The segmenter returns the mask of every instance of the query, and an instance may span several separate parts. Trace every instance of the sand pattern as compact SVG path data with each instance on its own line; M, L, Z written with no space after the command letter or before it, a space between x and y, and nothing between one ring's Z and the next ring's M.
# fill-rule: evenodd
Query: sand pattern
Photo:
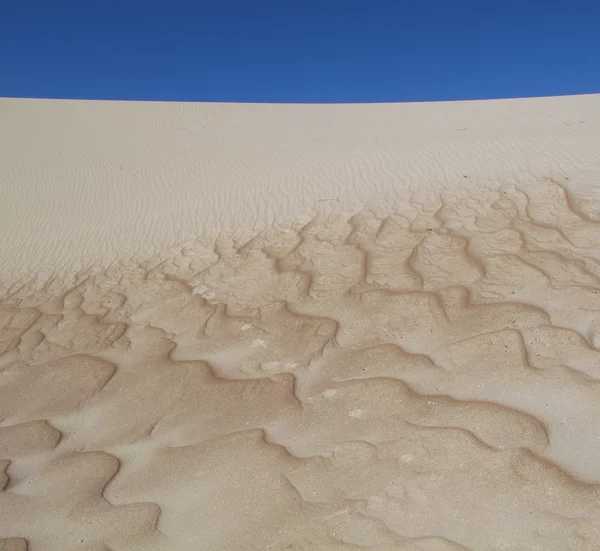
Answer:
M120 263L43 280L4 280L0 309L0 551L318 550L439 551L491 550L591 551L600 549L600 265L600 209L593 193L575 195L570 179L541 175L484 188L472 184L470 193L423 193L384 209L376 203L349 212L338 206L313 218L247 235L200 236L141 261Z

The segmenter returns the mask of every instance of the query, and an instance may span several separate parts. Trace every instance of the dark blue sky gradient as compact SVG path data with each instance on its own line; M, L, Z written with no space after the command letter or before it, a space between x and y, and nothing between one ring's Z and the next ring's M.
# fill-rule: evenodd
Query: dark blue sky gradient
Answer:
M348 0L275 0L155 1L25 1L6 0L0 6L0 96L140 100L275 102L362 102L450 100L572 94L600 92L600 0L557 1L425 0L420 1Z

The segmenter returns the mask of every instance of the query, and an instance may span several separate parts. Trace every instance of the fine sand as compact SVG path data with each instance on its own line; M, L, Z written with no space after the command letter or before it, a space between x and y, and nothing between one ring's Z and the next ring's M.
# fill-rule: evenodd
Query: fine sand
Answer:
M600 551L600 95L519 100L424 104L336 105L262 105L0 100L0 551L334 551L367 549L374 551Z

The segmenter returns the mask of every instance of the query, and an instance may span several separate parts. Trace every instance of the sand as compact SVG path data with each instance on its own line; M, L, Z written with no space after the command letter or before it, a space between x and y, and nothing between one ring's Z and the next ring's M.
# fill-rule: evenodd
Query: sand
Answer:
M0 551L318 550L329 551L600 550L600 95L555 98L426 104L332 105L264 105L104 102L1 99L0 108Z

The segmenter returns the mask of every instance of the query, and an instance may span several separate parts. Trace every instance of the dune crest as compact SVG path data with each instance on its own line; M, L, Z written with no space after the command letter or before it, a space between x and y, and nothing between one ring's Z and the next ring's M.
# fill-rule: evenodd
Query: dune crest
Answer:
M597 550L600 538L600 162L600 96L459 104L355 106L264 106L141 104L2 100L0 110L14 125L15 144L1 131L8 203L3 204L3 230L13 224L13 239L2 244L0 323L0 549L15 550L380 550ZM111 174L120 152L124 175ZM29 197L34 181L42 184L40 194ZM260 127L264 141L252 141Z

